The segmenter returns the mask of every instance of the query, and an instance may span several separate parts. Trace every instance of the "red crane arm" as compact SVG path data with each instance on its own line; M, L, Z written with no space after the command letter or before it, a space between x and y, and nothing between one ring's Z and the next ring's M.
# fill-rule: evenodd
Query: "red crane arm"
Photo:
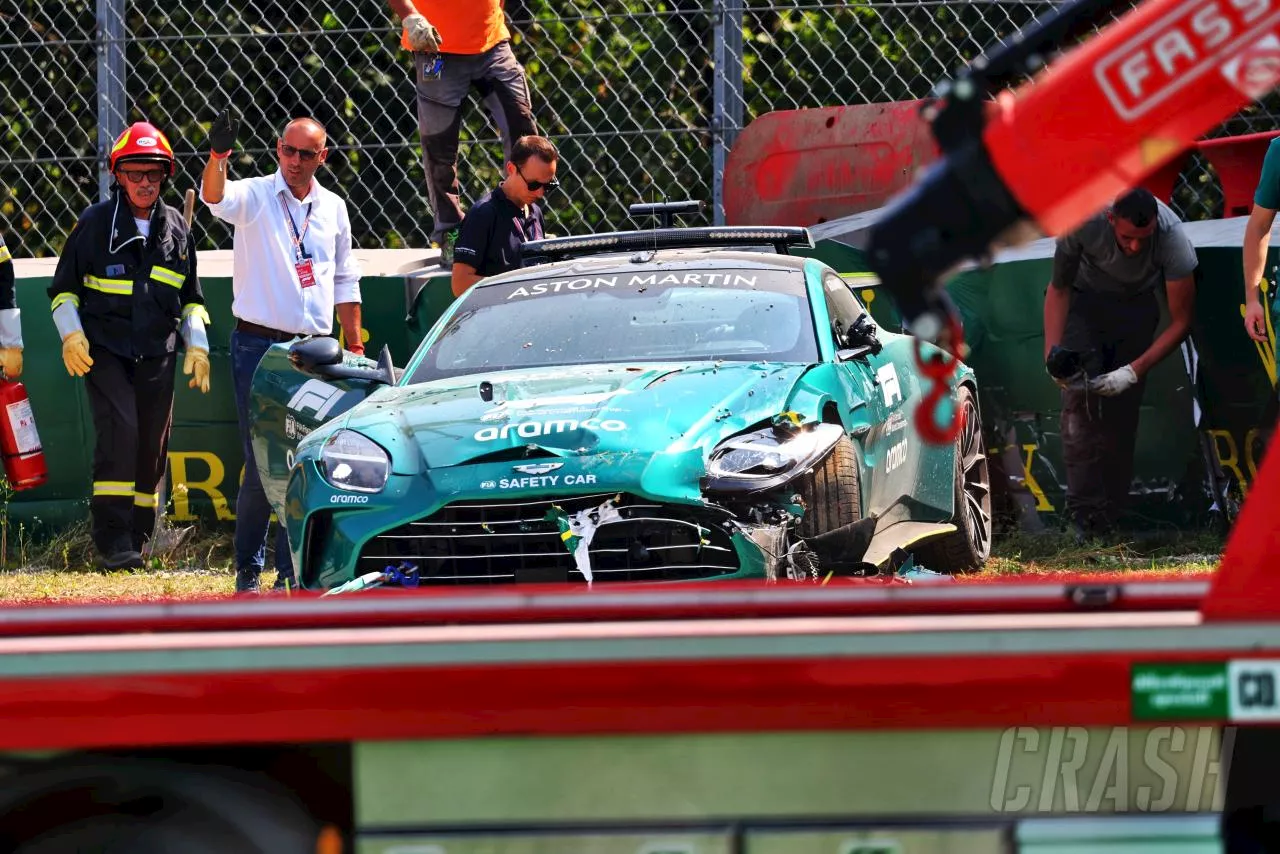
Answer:
M951 83L929 112L943 154L914 185L891 201L867 238L868 260L913 333L926 340L939 340L953 316L940 287L960 263L986 258L998 249L1072 229L1122 191L1141 182L1204 133L1280 82L1280 0L1149 0L1062 57L1025 84L989 100L985 90L991 82L1038 67L1038 54L1108 10L1112 4L1098 0L1076 0L983 61L977 62ZM956 342L939 341L953 351Z

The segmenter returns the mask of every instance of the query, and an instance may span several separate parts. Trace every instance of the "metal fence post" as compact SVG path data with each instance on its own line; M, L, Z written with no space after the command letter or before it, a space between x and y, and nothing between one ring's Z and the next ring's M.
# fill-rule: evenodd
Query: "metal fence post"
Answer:
M744 100L743 89L743 13L742 0L713 0L713 47L714 67L713 90L713 112L710 129L713 140L713 171L712 182L714 223L722 226L725 221L723 202L723 180L728 154L743 123Z
M99 170L99 201L108 198L111 179L108 170L103 165L116 136L124 130L126 109L125 70L125 0L97 0L98 43L97 48L97 93L98 149L101 160Z

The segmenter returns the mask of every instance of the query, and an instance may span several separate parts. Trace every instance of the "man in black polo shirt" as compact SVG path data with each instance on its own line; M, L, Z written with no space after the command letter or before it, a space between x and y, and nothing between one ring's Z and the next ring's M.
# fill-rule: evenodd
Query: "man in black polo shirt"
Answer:
M542 239L544 235L542 212L538 204L547 191L558 186L555 176L559 152L548 139L535 135L525 135L513 144L511 158L506 164L506 176L499 186L489 193L467 213L462 222L455 247L452 271L452 289L455 296L460 296L479 279L522 267L521 248L526 241Z

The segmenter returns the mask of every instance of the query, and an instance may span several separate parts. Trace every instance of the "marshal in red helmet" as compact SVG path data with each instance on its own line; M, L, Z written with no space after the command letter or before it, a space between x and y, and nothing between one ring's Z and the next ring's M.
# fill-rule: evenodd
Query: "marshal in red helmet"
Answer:
M198 277L196 244L182 212L161 198L175 171L175 157L169 140L151 123L137 122L117 138L109 153L109 168L115 180L109 198L92 204L81 214L60 255L48 292L53 319L62 341L62 356L69 375L84 378L96 436L90 513L94 543L105 570L143 567L160 508L158 491L166 465L179 349L185 349L181 370L192 378L188 385L207 394L209 387L208 315ZM0 458L12 467L16 452L5 440L0 420ZM16 473L29 481L35 476L24 468Z

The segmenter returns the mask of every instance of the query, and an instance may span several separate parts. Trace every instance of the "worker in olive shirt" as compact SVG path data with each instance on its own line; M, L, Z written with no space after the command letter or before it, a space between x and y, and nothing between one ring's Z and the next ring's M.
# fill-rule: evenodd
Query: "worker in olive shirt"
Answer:
M527 135L518 139L512 148L512 156L505 166L506 178L465 215L455 247L452 274L452 289L455 296L460 296L479 279L522 267L521 248L525 242L542 239L544 235L542 212L538 204L547 191L558 186L555 176L559 153L550 141L541 136Z
M1134 189L1058 241L1044 311L1046 362L1055 345L1079 354L1089 382L1083 386L1063 386L1060 431L1067 480L1066 515L1079 534L1092 536L1108 534L1127 501L1132 477L1139 412L1147 373L1179 345L1190 329L1194 303L1196 252L1177 215L1145 189ZM1157 338L1160 314L1156 290L1164 285L1171 322Z
M1267 150L1254 197L1254 205L1246 225L1243 247L1243 261L1245 310L1244 323L1247 334L1256 342L1268 344L1266 314L1270 306L1264 306L1260 285L1266 276L1264 268L1273 224L1280 205L1280 137L1272 140ZM1270 292L1271 304L1274 305L1275 285L1273 280Z

